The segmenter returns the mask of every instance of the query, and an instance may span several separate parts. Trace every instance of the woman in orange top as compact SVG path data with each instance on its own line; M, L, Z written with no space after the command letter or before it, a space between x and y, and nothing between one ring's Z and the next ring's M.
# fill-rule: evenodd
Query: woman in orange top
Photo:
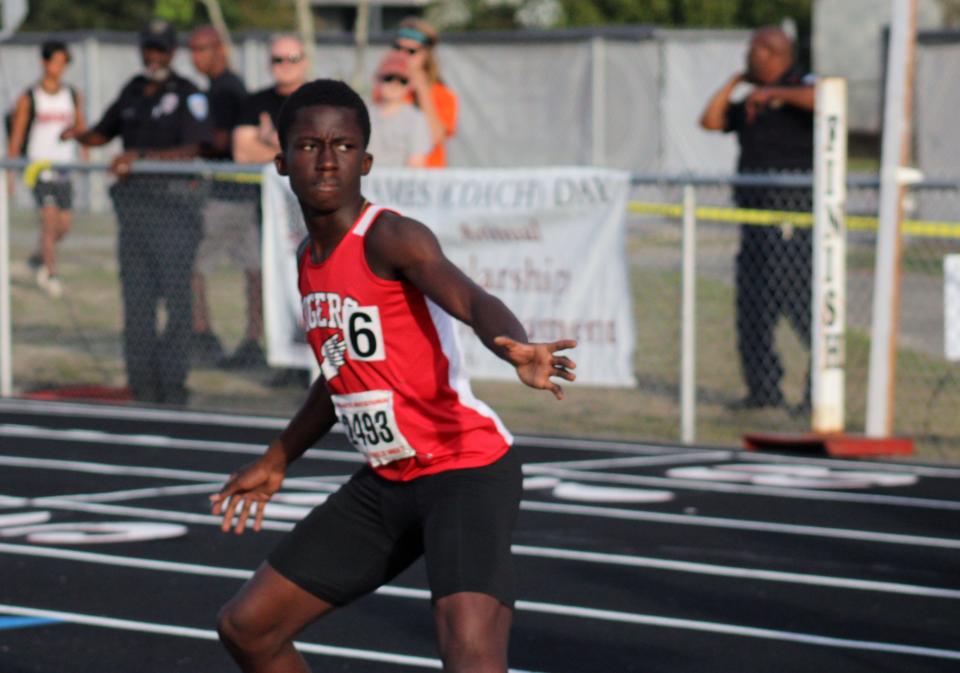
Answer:
M438 40L438 33L433 26L419 18L409 17L400 23L392 49L409 53L409 72L412 100L420 109L426 118L435 147L427 157L426 167L445 167L447 163L444 144L447 138L452 137L455 131L458 108L458 100L455 94L443 83L433 49Z

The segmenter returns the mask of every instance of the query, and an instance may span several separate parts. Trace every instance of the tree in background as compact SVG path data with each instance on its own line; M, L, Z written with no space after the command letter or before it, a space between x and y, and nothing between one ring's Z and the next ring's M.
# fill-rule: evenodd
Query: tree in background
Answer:
M41 31L54 31L88 29L138 31L146 21L155 16L166 18L182 29L188 29L210 21L201 0L153 0L136 2L128 0L30 0L30 10L22 30ZM219 0L227 25L233 30L256 29L289 31L296 26L293 3L287 0Z
M680 28L752 28L778 23L789 16L796 22L800 33L809 33L813 0L662 0L441 0L432 11L441 16L456 17L445 24L447 29L498 29L522 27L591 27L609 25L643 24Z

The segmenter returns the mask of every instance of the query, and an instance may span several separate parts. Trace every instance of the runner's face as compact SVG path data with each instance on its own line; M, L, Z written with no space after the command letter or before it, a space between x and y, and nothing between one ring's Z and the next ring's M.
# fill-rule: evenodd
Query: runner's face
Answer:
M291 187L306 210L321 213L332 212L360 198L360 178L369 172L372 160L363 147L363 136L355 111L347 108L319 105L301 108L297 113L287 133L287 146L278 164L281 174L289 174Z
M55 78L61 77L69 64L69 58L65 52L57 51L52 54L49 60L44 61L43 67L46 75Z

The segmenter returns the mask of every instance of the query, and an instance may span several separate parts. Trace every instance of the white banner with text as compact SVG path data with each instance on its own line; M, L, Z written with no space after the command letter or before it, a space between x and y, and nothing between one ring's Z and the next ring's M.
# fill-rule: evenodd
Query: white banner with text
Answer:
M535 169L471 169L439 170L379 169L363 180L363 194L373 203L384 205L425 224L437 235L446 256L478 284L505 302L523 323L532 341L551 341L568 337L580 341L572 356L578 362L578 384L632 387L635 383L633 371L634 329L625 240L625 222L629 180L628 172L589 168L539 168ZM311 356L305 343L301 303L297 286L296 247L306 234L302 214L287 181L271 167L265 168L263 186L263 248L264 308L269 362L274 366L309 367ZM469 376L480 379L517 380L512 368L484 348L468 326L460 325L460 335Z

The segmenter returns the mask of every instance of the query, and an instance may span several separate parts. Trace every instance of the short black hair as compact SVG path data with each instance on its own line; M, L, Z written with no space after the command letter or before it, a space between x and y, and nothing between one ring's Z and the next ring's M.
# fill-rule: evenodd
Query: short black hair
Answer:
M57 52L63 52L70 61L70 54L67 46L65 42L58 40L48 40L43 43L41 47L41 56L44 61L49 61Z
M358 123L363 136L363 145L365 149L369 142L371 131L369 112L363 100L349 85L342 81L329 79L319 79L304 84L288 97L280 110L277 121L277 130L282 151L286 150L288 132L293 123L297 113L301 108L321 105L346 108L355 111Z

